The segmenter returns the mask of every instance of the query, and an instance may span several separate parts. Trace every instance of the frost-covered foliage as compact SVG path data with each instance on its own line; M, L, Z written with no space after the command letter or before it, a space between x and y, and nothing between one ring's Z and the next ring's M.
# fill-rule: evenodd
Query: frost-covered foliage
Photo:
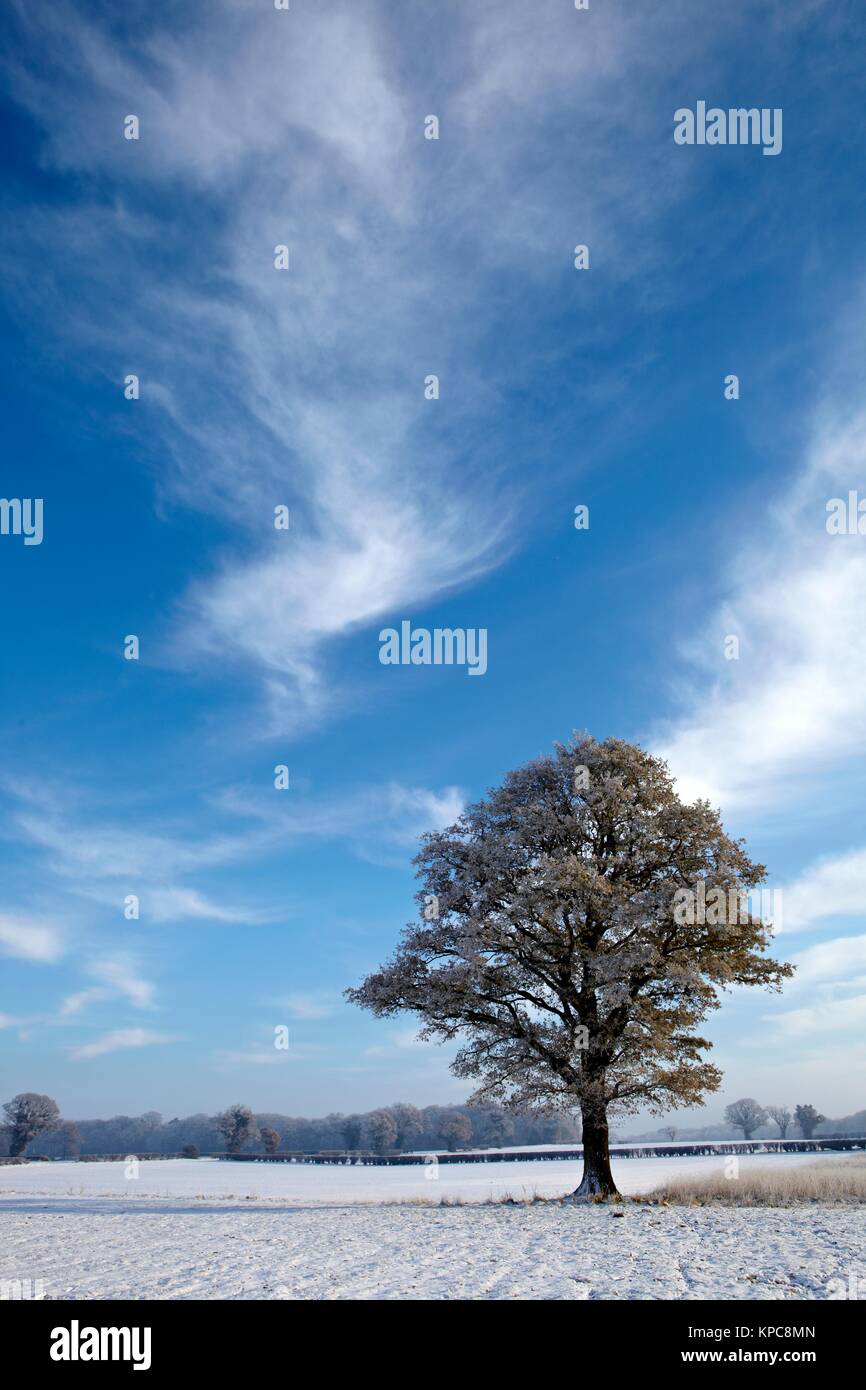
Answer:
M2 1105L7 1118L8 1147L10 1156L15 1157L23 1154L31 1140L43 1132L56 1128L60 1121L59 1109L55 1101L46 1095L24 1091Z
M265 1153L271 1155L275 1154L280 1147L281 1139L280 1133L268 1126L263 1126L259 1128L259 1134Z
M802 1202L843 1203L866 1203L866 1161L851 1157L835 1162L789 1167L757 1167L746 1169L733 1179L721 1171L672 1177L649 1195L654 1198L674 1202L719 1203L738 1206L783 1206Z
M826 1117L818 1112L812 1104L796 1105L795 1110L795 1119L804 1137L811 1138L816 1128L821 1124L826 1121Z
M396 1146L398 1130L396 1120L391 1111L383 1108L370 1113L367 1118L367 1129L371 1148L379 1154L393 1150Z
M468 1145L472 1137L472 1126L467 1116L456 1111L445 1113L440 1126L440 1135L445 1142L449 1151L453 1151L459 1147Z
M788 1107L771 1105L765 1108L767 1115L779 1128L781 1138L785 1138L793 1117L792 1113Z
M676 890L721 889L727 897L747 893L764 879L764 867L749 860L741 842L729 839L708 802L680 802L664 763L633 745L584 735L512 772L487 798L467 808L455 825L424 837L418 859L420 921L409 924L392 960L346 995L381 1017L407 1010L422 1017L422 1037L461 1041L453 1071L478 1083L474 1099L514 1107L581 1108L586 1156L585 1192L614 1191L608 1160L607 1111L659 1110L697 1103L720 1084L721 1073L700 1055L711 1044L695 1030L724 988L737 984L778 988L791 969L764 956L771 932L761 920L741 909L735 923L678 921L674 909Z
M258 1137L258 1131L255 1118L250 1108L236 1102L218 1117L218 1127L225 1140L226 1148L229 1153L238 1153L245 1143Z
M753 1132L767 1123L769 1112L752 1098L742 1098L728 1105L725 1110L725 1120L734 1127L741 1129L746 1140L750 1138Z

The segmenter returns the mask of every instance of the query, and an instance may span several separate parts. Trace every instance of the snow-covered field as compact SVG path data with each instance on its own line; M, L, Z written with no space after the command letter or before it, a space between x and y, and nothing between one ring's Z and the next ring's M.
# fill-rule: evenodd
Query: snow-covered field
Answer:
M860 1207L765 1209L482 1205L492 1197L558 1196L571 1191L579 1179L580 1162L500 1163L442 1166L433 1180L424 1168L362 1168L172 1160L139 1164L133 1179L123 1163L43 1163L0 1168L0 1280L42 1280L48 1298L730 1298L825 1298L830 1279L866 1278L866 1210ZM721 1158L624 1159L614 1163L615 1178L624 1193L644 1192L672 1174L718 1170ZM743 1156L740 1169L822 1161L817 1155ZM423 1205L443 1199L469 1205Z
M581 1160L472 1163L394 1167L222 1162L214 1159L184 1160L142 1161L135 1166L135 1177L124 1162L40 1162L17 1166L0 1166L0 1211L8 1207L11 1196L22 1195L58 1198L122 1197L132 1201L156 1197L206 1202L212 1199L268 1200L307 1205L455 1200L479 1203L511 1196L519 1200L536 1196L561 1196L573 1191L581 1179ZM680 1158L613 1159L612 1167L619 1190L628 1195L649 1191L670 1176L724 1171L724 1156L691 1156ZM740 1170L839 1160L840 1154L745 1155L739 1158Z

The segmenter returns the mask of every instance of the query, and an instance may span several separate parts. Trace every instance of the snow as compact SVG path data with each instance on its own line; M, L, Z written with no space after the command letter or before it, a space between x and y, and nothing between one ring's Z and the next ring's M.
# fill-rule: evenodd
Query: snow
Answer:
M288 1163L232 1163L213 1159L140 1161L135 1179L126 1176L129 1167L123 1162L87 1163L45 1162L0 1167L0 1206L9 1193L56 1197L122 1197L135 1201L145 1196L202 1201L214 1198L269 1199L291 1203L334 1204L422 1200L483 1202L502 1197L562 1196L574 1190L580 1181L582 1160L565 1160L398 1166L309 1165ZM612 1168L619 1190L629 1195L649 1191L670 1176L723 1171L727 1158L721 1155L673 1158L612 1159ZM740 1169L839 1160L840 1154L740 1155Z
M554 1299L825 1299L829 1280L866 1276L866 1209L851 1206L760 1209L558 1205L482 1205L491 1195L558 1195L573 1189L579 1177L579 1162L495 1163L440 1168L438 1179L426 1180L424 1168L356 1168L172 1160L139 1164L137 1178L126 1178L124 1163L42 1163L0 1168L0 1280L42 1280L47 1298ZM717 1168L723 1159L708 1158L615 1160L616 1180L625 1192L645 1190L671 1174ZM821 1155L741 1157L741 1166L821 1161ZM438 1198L466 1200L468 1206L423 1205Z

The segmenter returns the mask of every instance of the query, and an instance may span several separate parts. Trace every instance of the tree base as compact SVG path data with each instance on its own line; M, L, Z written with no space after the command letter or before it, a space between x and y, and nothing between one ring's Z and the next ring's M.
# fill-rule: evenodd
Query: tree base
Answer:
M597 1173L585 1173L578 1188L571 1193L570 1197L575 1200L602 1200L612 1198L621 1200L621 1196L612 1179Z
M608 1201L621 1202L623 1198L616 1188L612 1189L589 1191L582 1184L567 1196L566 1200L574 1202L599 1203Z

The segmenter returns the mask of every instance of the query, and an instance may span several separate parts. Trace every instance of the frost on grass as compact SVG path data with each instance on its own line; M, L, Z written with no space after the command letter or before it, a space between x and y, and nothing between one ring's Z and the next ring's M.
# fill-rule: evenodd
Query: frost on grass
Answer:
M670 1179L649 1194L649 1198L680 1204L710 1203L737 1206L785 1206L807 1202L833 1203L866 1203L866 1159L846 1159L836 1162L802 1165L790 1168L774 1167L758 1167L742 1172L737 1178L728 1178L721 1172L685 1175Z

